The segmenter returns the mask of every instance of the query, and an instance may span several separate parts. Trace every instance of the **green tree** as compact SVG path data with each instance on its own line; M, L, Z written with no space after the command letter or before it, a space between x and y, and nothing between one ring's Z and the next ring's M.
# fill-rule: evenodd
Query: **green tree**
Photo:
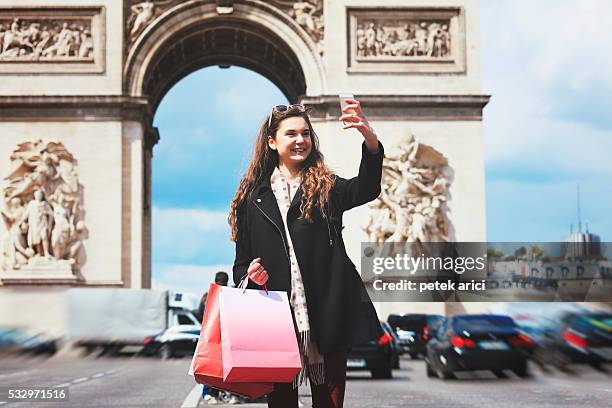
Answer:
M531 247L531 251L532 259L538 260L544 253L544 250L539 247L538 245L535 245Z

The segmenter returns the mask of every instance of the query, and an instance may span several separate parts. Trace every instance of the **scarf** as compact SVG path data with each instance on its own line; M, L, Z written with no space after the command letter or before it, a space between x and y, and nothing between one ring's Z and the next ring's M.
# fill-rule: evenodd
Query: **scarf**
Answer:
M299 267L287 225L287 215L291 201L301 184L301 179L290 182L276 166L270 178L272 189L277 201L282 217L288 242L290 262L291 280L291 287L290 304L294 313L298 334L298 341L302 367L292 384L294 389L309 379L313 384L318 385L324 384L324 358L320 353L316 344L310 337L310 327L305 292Z

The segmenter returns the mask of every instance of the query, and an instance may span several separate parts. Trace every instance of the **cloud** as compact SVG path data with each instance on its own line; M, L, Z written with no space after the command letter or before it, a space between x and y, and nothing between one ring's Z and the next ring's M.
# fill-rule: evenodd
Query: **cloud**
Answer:
M227 272L230 278L230 285L233 281L232 274L232 264L200 265L194 264L162 263L153 263L152 268L152 289L173 290L185 293L189 293L199 301L200 297L208 290L210 283L214 282L215 274L219 271L223 271Z
M488 0L481 3L482 7L481 21L483 26L483 54L499 56L492 63L504 73L514 73L535 84L540 88L562 84L576 91L590 90L595 86L612 87L612 55L605 51L609 41L609 25L608 16L612 15L612 3L593 0L541 0L530 5L528 13L523 3L510 0ZM507 57L522 61L521 65L506 66Z
M214 164L210 161L219 153L221 140L206 124L194 120L191 127L187 127L172 125L167 128L163 127L160 131L162 139L154 150L153 168L154 184L157 188L160 184L167 188L183 188L187 185L198 185L197 181L203 177ZM178 183L179 179L187 184ZM182 123L178 117L177 122ZM190 120L186 119L183 124Z
M561 177L572 175L576 177L593 176L599 177L612 176L612 167L609 162L612 151L612 130L602 130L594 127L590 124L549 117L517 114L517 109L512 115L496 110L486 114L484 127L486 144L486 163L491 169L505 168L511 173L523 174L526 170L533 173L556 172Z
M230 230L227 221L228 212L220 211L212 211L205 209L160 208L154 207L152 212L153 256L154 262L161 262L180 263L187 262L210 263L221 263L233 260L235 244L229 240Z
M564 180L551 180L541 183L533 183L508 179L488 181L487 186L487 240L493 242L557 242L569 234L571 223L575 232L578 228L578 221L576 191L576 182ZM612 196L612 184L604 183L600 180L588 180L580 183L581 195L581 215L583 232L588 222L591 232L599 234L603 241L609 241L612 234L612 219L609 215L610 211L610 202L600 198Z
M245 117L253 118L258 124L268 115L272 107L277 104L285 104L288 102L286 98L275 85L266 78L246 69L237 68L228 86L221 92L217 94L214 100L214 105L217 111L226 113L229 117L231 123L235 125L239 125L245 121Z
M483 89L493 97L484 112L484 123L488 234L488 240L558 240L569 231L569 223L576 224L575 203L576 182L581 182L583 204L590 206L583 216L592 220L592 229L604 238L612 236L612 225L609 221L610 203L601 197L609 197L612 192L609 182L612 172L609 162L612 155L612 118L609 107L609 96L612 92L612 55L609 51L609 17L612 13L612 2L573 0L543 0L531 3L527 9L524 2L509 0L489 0L481 2L481 41Z
M531 4L527 13L523 2L494 0L482 2L482 33L483 79L485 92L492 94L491 102L485 110L484 124L486 147L486 162L489 167L506 167L524 171L529 168L535 173L547 169L557 169L562 173L575 173L597 175L612 175L612 169L605 158L612 153L612 125L608 103L603 103L612 91L612 53L604 51L609 48L609 23L606 16L612 15L612 2L565 0L544 0Z
M162 281L156 278L152 277L151 282L151 288L157 290L169 290L170 286ZM155 265L153 268L152 276L155 276Z
M204 209L190 209L170 208L166 209L154 208L153 215L159 217L159 221L157 225L160 228L183 228L187 226L202 232L207 231L211 231L223 229L226 225L226 221L227 213L216 211L211 211Z

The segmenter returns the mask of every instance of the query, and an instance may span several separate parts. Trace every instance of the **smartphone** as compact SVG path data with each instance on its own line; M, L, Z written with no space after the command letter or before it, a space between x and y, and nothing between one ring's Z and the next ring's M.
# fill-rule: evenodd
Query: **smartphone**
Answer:
M354 99L354 95L350 93L340 93L339 96L341 109L341 115L345 114L344 113L342 110L347 105L348 105L347 99ZM350 122L343 121L343 122L345 125L349 123Z

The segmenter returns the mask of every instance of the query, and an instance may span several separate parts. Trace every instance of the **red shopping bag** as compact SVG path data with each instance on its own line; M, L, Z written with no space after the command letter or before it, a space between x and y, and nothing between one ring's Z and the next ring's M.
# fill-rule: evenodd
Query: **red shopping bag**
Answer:
M219 295L222 287L215 284L211 284L209 290L203 319L201 332L190 368L190 374L194 375L196 382L200 384L205 384L209 386L253 399L258 398L273 391L273 384L269 382L224 382L223 377L222 344L220 320L220 308Z

